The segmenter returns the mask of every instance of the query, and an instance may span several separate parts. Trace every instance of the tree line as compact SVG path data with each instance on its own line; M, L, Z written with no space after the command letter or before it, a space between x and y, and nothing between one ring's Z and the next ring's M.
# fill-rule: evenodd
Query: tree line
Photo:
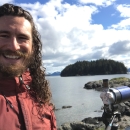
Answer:
M63 76L76 76L80 75L78 76L91 75L101 75L116 74L125 74L127 73L127 69L123 63L109 59L110 60L106 59L98 59L100 60L90 61L77 61L76 63L72 64L71 64L67 66L62 70L60 75Z

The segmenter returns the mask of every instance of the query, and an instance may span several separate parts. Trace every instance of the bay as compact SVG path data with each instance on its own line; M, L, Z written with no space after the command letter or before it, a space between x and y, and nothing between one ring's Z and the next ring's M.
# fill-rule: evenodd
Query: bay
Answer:
M94 81L106 79L110 79L109 80L113 78L123 77L130 78L130 74L118 74L114 75L104 75L86 76L79 76L69 77L51 76L46 76L46 79L49 81L51 90L52 92L52 101L57 109L60 109L57 111L55 111L57 121L57 125L58 127L64 123L68 122L79 121L83 120L85 118L90 117L94 117L101 116L103 111L101 111L101 106L102 108L103 104L100 98L100 92L93 90L87 90L83 88L85 84L86 83L90 81ZM62 106L72 106L71 108L63 109L62 110Z

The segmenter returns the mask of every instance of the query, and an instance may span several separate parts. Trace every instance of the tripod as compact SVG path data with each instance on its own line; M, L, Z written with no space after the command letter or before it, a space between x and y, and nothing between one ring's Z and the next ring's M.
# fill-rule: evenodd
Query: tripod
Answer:
M118 130L118 121L122 120L121 119L121 113L116 109L117 110L113 109L111 112L108 108L108 107L105 106L104 112L102 116L103 123L105 124L106 128L106 130Z
M116 122L117 123L113 123L115 118L119 118L117 119L120 120L120 113L118 112L114 112L113 115L112 119L108 126L107 126L106 130L118 130L118 123Z

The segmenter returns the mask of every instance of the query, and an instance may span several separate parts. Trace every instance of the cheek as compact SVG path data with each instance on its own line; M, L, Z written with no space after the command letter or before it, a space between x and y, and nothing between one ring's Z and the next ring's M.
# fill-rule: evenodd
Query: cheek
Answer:
M32 44L25 44L20 46L21 50L28 53L32 53Z
M8 47L8 43L10 43L10 40L5 40L4 38L4 40L0 38L0 48L4 48Z

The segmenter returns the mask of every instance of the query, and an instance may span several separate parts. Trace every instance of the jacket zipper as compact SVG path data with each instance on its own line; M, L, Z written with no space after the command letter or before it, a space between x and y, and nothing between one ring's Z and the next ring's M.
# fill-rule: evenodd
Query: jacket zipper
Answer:
M27 90L30 90L30 87L26 84L23 82L22 76L20 76L19 79L21 84L24 84L26 86Z

